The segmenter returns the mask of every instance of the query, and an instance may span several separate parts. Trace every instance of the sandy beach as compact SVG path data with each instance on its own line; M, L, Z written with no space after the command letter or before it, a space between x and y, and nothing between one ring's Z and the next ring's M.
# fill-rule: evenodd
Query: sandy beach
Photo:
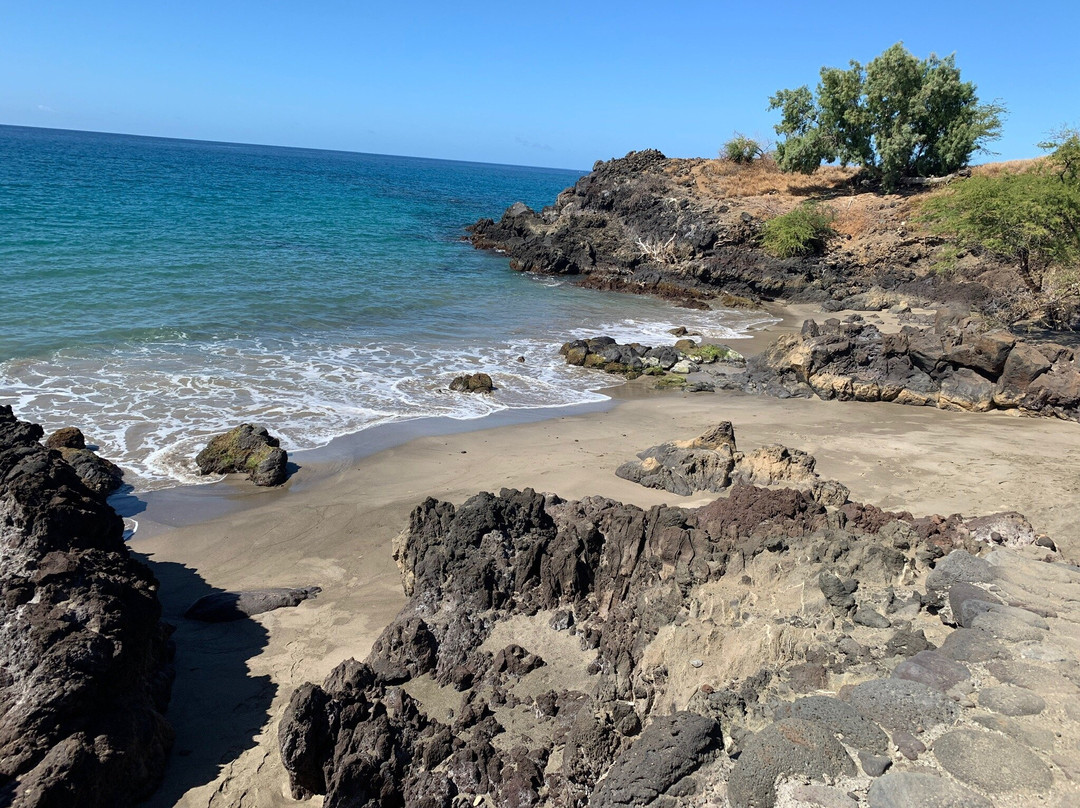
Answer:
M1045 119L1073 89L1061 64L1073 40L1006 7L914 17L901 7L791 8L764 26L757 8L726 9L724 49L692 46L716 16L700 3L641 18L615 3L463 14L454 8L273 6L253 15L227 5L199 15L165 5L52 11L21 3L5 15L11 75L0 108L0 589L0 808L1078 808L1080 789L1080 125ZM1000 59L1002 31L1025 61Z
M1080 459L1080 430L1075 423L997 413L972 414L894 405L770 399L732 393L696 394L651 391L633 384L611 389L612 402L580 412L558 411L530 423L472 422L453 434L435 434L438 425L412 428L421 434L376 437L374 454L364 450L365 434L297 458L300 468L282 489L260 490L241 480L148 495L131 547L159 577L166 619L176 626L177 674L169 715L178 737L162 787L149 806L276 806L293 804L277 749L277 724L295 686L320 679L347 656L361 659L405 601L391 552L392 539L407 525L410 511L428 496L459 503L478 491L528 487L570 498L601 495L645 507L662 503L695 506L711 501L715 495L683 497L644 488L615 476L614 469L646 447L668 440L692 437L718 421L731 420L743 450L775 442L814 454L820 474L848 485L852 499L923 515L1018 510L1057 542L1066 560L1080 560L1080 534L1075 517ZM235 623L201 624L181 617L191 602L210 591L312 585L324 590L316 599ZM804 316L827 317L802 308L775 311L781 321L751 339L731 344L749 354L778 332L798 326Z

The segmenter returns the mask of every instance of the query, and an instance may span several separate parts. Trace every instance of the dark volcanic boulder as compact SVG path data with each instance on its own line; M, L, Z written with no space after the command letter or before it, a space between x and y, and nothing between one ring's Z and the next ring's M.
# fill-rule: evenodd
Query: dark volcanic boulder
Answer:
M45 439L44 443L47 448L56 449L85 449L86 447L84 434L76 427L65 427L55 431Z
M970 368L960 368L951 374L945 376L941 381L938 402L938 406L943 409L955 409L969 411L982 412L990 410L994 404L995 384Z
M279 440L262 427L245 423L227 433L215 436L197 456L196 461L201 474L245 473L257 486L275 486L285 482L287 475L287 454L280 446Z
M728 782L728 797L733 808L772 808L776 801L774 784L779 776L793 776L816 780L856 775L855 765L842 744L829 729L816 721L799 718L786 718L771 725L751 739L735 765Z
M235 592L216 592L197 599L185 613L185 617L206 622L228 622L285 607L294 607L305 600L315 597L321 590L319 586L298 588L273 588Z
M996 378L1002 374L1007 358L1017 341L1016 337L1006 331L996 330L974 336L961 342L947 352L946 359L955 365L971 369L984 376Z
M721 727L715 720L689 712L681 712L659 718L643 731L638 739L614 764L590 800L590 804L602 808L648 805L722 747Z
M417 677L433 670L437 663L437 641L425 622L418 616L412 615L404 619L397 619L387 627L373 645L370 662L377 676L388 683L395 683Z
M123 472L118 466L87 448L84 434L77 427L66 427L55 431L45 439L44 444L47 448L58 450L64 459L75 471L86 486L100 495L106 496L121 486L123 481Z
M161 623L156 580L145 566L132 560L122 539L123 522L58 454L40 445L41 428L16 420L9 406L0 407L0 569L0 799L20 808L76 805L94 808L131 805L150 794L163 768L173 733L162 715L168 700L172 676L167 628Z
M449 385L450 390L457 392L482 393L488 394L492 393L495 389L491 378L487 373L480 373L461 375L454 378Z
M386 687L368 666L350 659L338 666L320 687L308 684L295 691L278 728L282 760L290 772L293 798L300 799L319 793L327 793L326 807L344 806L429 805L449 808L449 801L457 792L445 774L437 775L432 770L449 757L453 749L448 728L423 716L413 699L397 687ZM480 753L495 754L490 744L475 736L473 742ZM424 798L442 794L446 799L426 802Z
M1015 346L1006 359L999 382L1000 388L994 400L1000 407L1017 406L1023 398L1027 390L1036 378L1050 369L1051 364L1036 346L1028 343L1022 343Z
M93 491L103 496L107 495L121 486L123 481L123 471L111 461L101 457L91 450L75 448L63 448L59 450L63 458L75 471L84 484Z

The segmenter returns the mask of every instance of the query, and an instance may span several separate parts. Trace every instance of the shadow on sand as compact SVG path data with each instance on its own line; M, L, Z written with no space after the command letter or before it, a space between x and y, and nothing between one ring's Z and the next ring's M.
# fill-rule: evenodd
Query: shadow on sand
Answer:
M256 744L255 739L266 723L276 688L268 676L250 676L247 663L267 645L268 631L249 618L223 623L205 623L184 618L183 613L199 597L222 591L209 586L195 570L177 563L152 561L152 557L132 553L149 566L159 581L164 620L174 626L176 676L167 717L177 734L161 787L143 805L153 808L172 808L188 790L213 782L223 768Z

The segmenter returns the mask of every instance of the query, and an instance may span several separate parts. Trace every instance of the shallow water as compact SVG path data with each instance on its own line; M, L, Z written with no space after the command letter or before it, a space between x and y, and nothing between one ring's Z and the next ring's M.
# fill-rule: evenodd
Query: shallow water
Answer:
M597 373L566 367L556 352L563 339L601 333L649 344L671 339L666 330L681 324L720 339L737 334L756 318L740 312L691 312L649 299L579 289L567 283L512 272L500 256L477 252L461 240L464 226L519 199L539 209L584 172L8 127L0 127L0 283L0 399L47 429L78 425L104 454L123 466L137 491L196 480L192 457L209 435L247 420L266 424L292 450L322 446L334 437L395 420L427 416L474 418L502 409L562 406L597 400ZM445 387L457 372L489 372L499 391L492 397L453 395Z

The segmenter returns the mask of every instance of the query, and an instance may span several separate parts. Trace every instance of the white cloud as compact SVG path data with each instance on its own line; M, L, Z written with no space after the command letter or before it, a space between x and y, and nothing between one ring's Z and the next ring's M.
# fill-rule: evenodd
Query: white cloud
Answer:
M553 147L545 143L535 143L521 136L516 136L515 141L521 145L530 148L545 151L554 151Z

